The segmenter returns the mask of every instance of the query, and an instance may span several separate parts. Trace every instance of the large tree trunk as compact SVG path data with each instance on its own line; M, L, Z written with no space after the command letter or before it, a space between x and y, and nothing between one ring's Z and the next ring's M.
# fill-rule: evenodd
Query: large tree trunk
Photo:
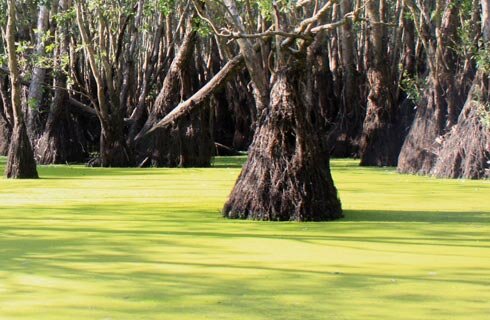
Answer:
M457 72L456 67L455 54L452 48L454 41L457 37L458 17L459 6L448 1L447 9L442 18L441 26L436 29L437 45L432 41L426 41L426 49L430 68L429 83L421 103L419 103L414 121L400 153L398 161L398 171L402 173L421 174L430 174L437 158L437 152L440 147L440 139L455 123L463 102L460 93L455 85L455 80ZM426 34L418 35L426 38Z
M59 42L59 47L56 53L55 60L56 67L60 70L55 75L54 85L55 91L44 130L41 137L36 145L35 155L38 163L45 164L59 164L69 162L83 162L88 156L85 140L79 124L75 116L71 114L67 108L69 104L69 96L67 90L67 70L63 70L63 64L62 60L68 53L69 46L68 29L67 21L61 21L57 35ZM68 0L59 0L59 6L63 13L67 11L69 7Z
M335 129L331 136L331 143L333 150L331 155L335 157L350 157L358 155L359 151L359 138L362 130L363 114L363 100L361 97L359 76L356 66L356 50L355 46L356 36L353 30L353 23L350 21L346 21L341 30L341 51L342 73L342 87L340 109L337 116ZM352 11L352 1L345 0L340 3L341 13L342 17Z
M480 66L472 88L469 93L468 98L459 118L458 122L443 138L442 146L438 153L438 158L431 173L435 176L442 178L462 178L473 179L490 178L490 80L487 66ZM481 0L482 14L482 30L485 46L480 50L489 50L490 36L490 0Z
M481 73L477 79L461 114L459 118L458 124L454 126L450 132L443 137L443 143L442 147L438 152L438 158L431 172L432 175L441 178L456 178L475 179L490 178L490 116L489 101L490 101L488 76L484 77Z
M330 172L328 154L322 151L318 135L311 123L309 109L306 105L304 93L300 92L302 85L299 80L299 70L278 72L270 94L271 100L270 105L260 114L254 139L249 151L249 157L223 210L224 217L243 219L294 221L309 221L332 220L342 217L341 205Z
M368 79L370 90L368 97L367 111L360 143L361 165L366 166L396 166L398 155L402 144L397 123L397 109L395 105L393 96L395 91L390 66L385 62L388 61L387 47L385 35L385 27L383 24L384 16L382 12L380 14L380 7L385 7L378 4L384 0L377 0L366 3L366 10L367 16L371 23L371 27L369 31L369 46L367 59L368 73Z
M6 31L6 38L8 54L8 64L10 72L11 90L11 94L14 125L8 154L7 165L5 169L5 175L9 178L38 178L38 175L30 141L28 137L21 104L21 98L20 94L21 88L20 77L17 62L16 49L14 36L15 24L15 0L8 0L8 19Z
M137 155L137 161L140 166L171 167L201 167L210 165L214 149L214 143L209 125L209 108L199 113L193 113L178 121L169 128L163 128L138 140L136 145ZM147 120L141 132L143 133L151 129L155 124L169 113L182 101L191 96L195 88L194 80L195 70L193 66L192 55L195 51L196 39L196 32L189 21L188 28L181 45L174 59L164 80L163 86L158 96Z
M69 98L67 92L64 88L66 84L66 77L59 75L63 79L57 79L55 82L56 87L54 96L43 134L36 145L35 156L39 164L61 164L69 162L81 163L88 158L88 151L86 147L87 143L77 117L69 112Z

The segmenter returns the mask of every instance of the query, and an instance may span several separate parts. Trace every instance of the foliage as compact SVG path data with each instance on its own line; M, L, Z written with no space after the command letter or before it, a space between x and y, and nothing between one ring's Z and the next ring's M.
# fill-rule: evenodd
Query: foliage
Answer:
M411 101L416 105L421 102L425 88L427 87L427 79L421 77L417 75L410 75L405 70L400 83L400 87Z

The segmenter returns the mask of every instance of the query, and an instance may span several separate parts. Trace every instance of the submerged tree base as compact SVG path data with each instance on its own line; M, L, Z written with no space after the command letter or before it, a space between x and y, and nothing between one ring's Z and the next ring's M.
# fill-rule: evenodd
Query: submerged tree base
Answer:
M313 130L304 95L299 94L294 88L302 88L296 72L281 72L276 75L276 80L271 91L271 103L259 118L259 124L250 149L249 157L223 211L224 216L228 218L279 221L324 221L337 219L343 217L340 201L330 173L328 153L321 149L317 133Z

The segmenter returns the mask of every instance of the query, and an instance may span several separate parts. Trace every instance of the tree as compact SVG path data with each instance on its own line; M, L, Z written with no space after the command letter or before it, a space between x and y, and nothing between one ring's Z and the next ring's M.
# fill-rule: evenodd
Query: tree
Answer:
M52 91L54 92L48 112L47 119L41 128L39 140L37 141L35 151L35 156L38 162L42 164L50 164L72 162L82 162L88 155L85 138L77 116L71 113L70 109L76 109L72 106L75 102L70 100L68 85L68 71L70 25L69 11L71 5L68 0L60 0L53 7L57 9L57 22L55 34L56 45L53 54L53 86ZM31 81L29 91L31 97L36 96L39 90L41 85L37 79L39 75ZM39 72L36 67L34 73ZM41 88L46 90L46 85ZM36 126L35 122L30 126ZM33 92L33 87L36 88Z
M311 70L306 65L308 48L318 33L344 23L347 17L341 22L335 22L331 24L317 25L318 20L332 7L332 2L325 3L316 13L297 22L292 12L299 13L304 12L300 6L292 9L275 2L272 7L259 13L259 21L264 21L259 33L249 34L256 28L255 23L251 18L251 5L248 1L242 9L240 3L230 0L226 0L222 3L205 2L208 11L218 12L218 8L225 8L227 25L220 33L209 15L205 17L201 3L194 2L202 18L210 23L217 34L235 39L238 44L251 77L257 112L257 121L254 138L249 150L249 157L223 210L224 216L230 218L267 220L290 220L305 221L332 220L342 217L341 205L330 173L328 154L321 146L319 134L315 129L316 111L312 104L312 86L308 79ZM266 14L270 14L272 21L270 28L266 27ZM263 60L263 56L270 56L272 61ZM268 62L271 74L266 66Z
M475 179L490 178L490 53L490 0L481 0L482 44L477 54L478 64L478 70L465 104L456 125L444 136L442 145L438 153L438 158L430 174L443 178L458 178ZM473 9L478 12L478 6Z
M457 0L437 1L436 7L432 10L428 3L422 2L415 3L411 0L404 0L416 24L417 32L424 47L427 58L427 64L429 71L428 82L422 98L417 106L417 114L402 148L398 161L398 171L402 173L423 174L429 174L436 161L440 137L447 133L456 122L464 100L466 87L457 83L458 77L467 82L468 74L459 72L459 57L454 48L458 38L459 14L460 6Z
M8 63L11 88L11 104L13 120L13 127L5 173L8 178L38 178L38 175L31 145L28 136L21 104L21 88L20 77L17 64L16 48L15 43L15 29L16 9L14 0L7 0L7 12L8 18L6 30L6 38L8 57Z
M76 1L75 5L77 22L85 52L89 62L91 74L95 79L97 96L97 100L94 104L101 125L100 144L100 164L104 167L125 167L133 165L133 155L126 142L124 135L124 113L119 94L122 84L122 70L120 64L118 46L114 46L111 29L121 30L113 25L121 22L112 10L117 12L118 8L116 4L112 6L105 3L93 3L92 9L93 19L89 21L89 8L84 6L81 1ZM93 29L97 30L98 46L94 46L94 39L90 27L90 22L94 23Z

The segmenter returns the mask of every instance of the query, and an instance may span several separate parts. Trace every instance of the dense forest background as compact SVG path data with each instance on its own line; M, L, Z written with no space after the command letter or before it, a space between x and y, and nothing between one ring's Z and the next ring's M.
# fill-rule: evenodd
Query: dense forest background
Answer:
M118 1L24 0L1 0L0 5L1 38L0 47L0 155L9 155L6 176L12 178L37 178L36 164L86 163L92 166L115 167L182 167L209 166L215 154L227 155L248 149L248 159L223 211L227 217L272 220L329 220L341 217L342 210L329 169L329 157L357 157L362 166L397 166L399 172L449 178L489 179L490 172L490 0L259 0L122 0Z

